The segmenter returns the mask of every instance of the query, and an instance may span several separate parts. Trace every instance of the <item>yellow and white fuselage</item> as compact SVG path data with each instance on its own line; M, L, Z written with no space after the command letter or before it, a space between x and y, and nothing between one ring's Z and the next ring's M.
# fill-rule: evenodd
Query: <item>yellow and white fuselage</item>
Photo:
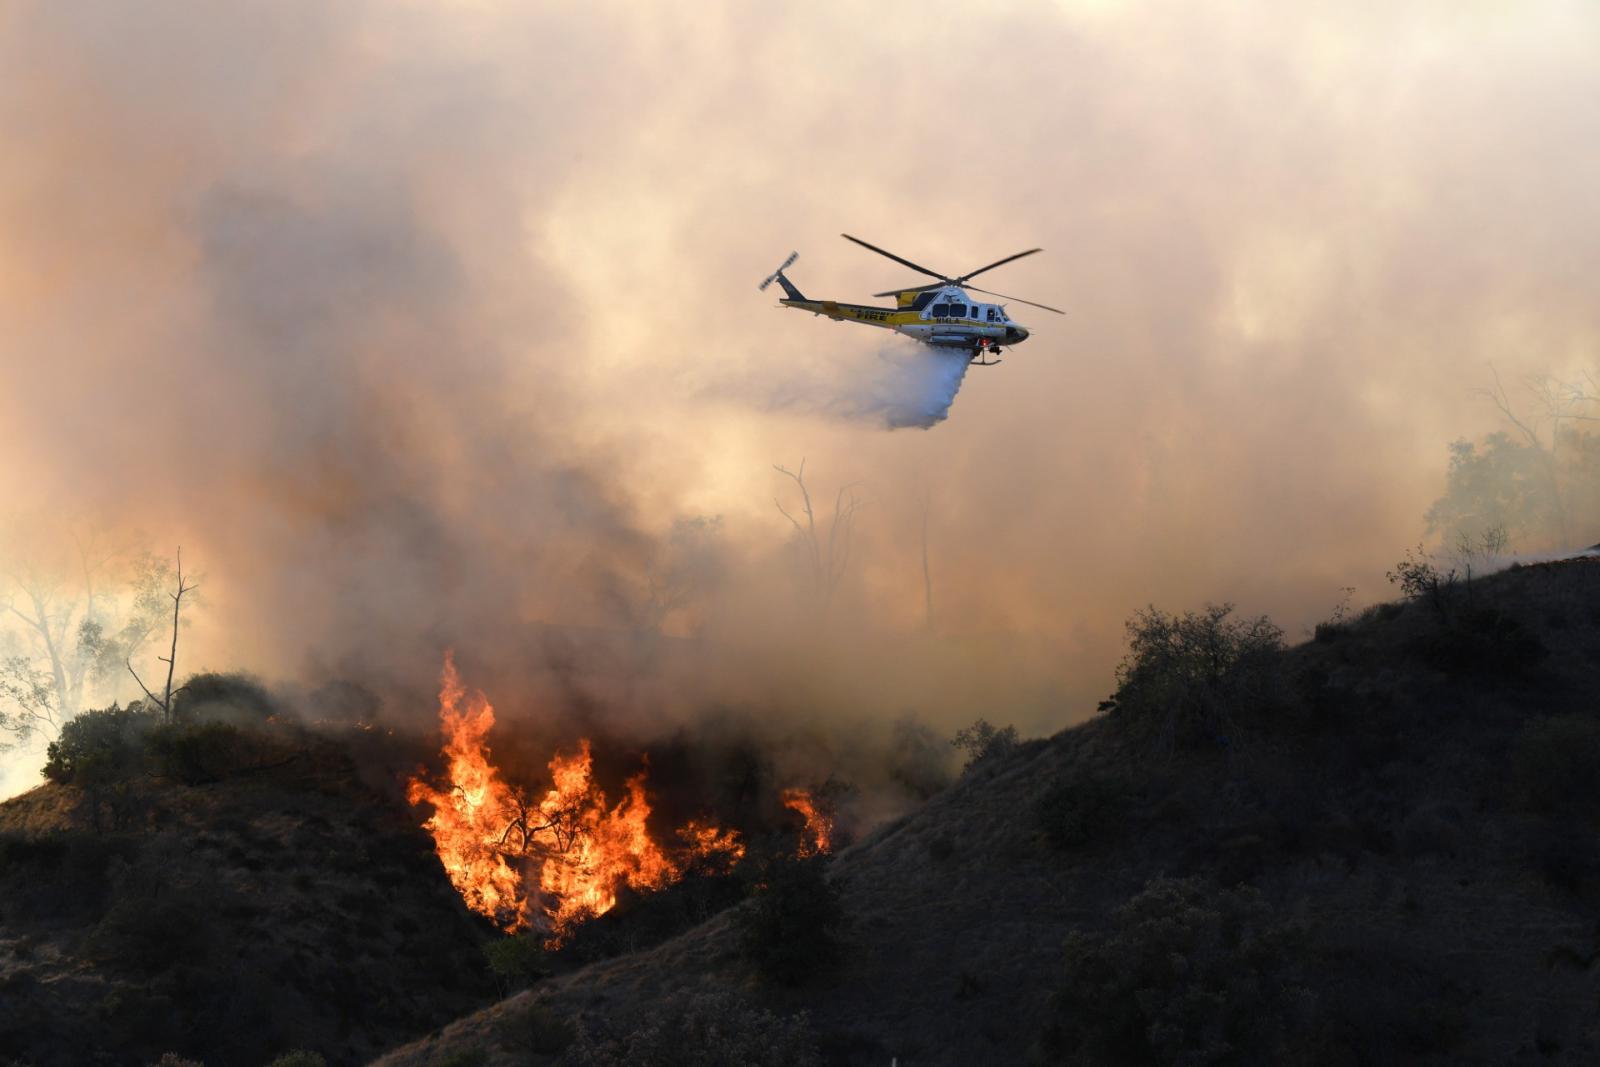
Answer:
M1020 343L1028 337L1028 330L1009 319L1002 305L975 302L960 288L917 293L907 307L887 308L844 303L831 300L809 300L800 295L780 299L781 305L811 312L839 321L857 322L888 329L930 345L976 350Z
M783 266L762 284L763 289L775 280L786 294L779 302L782 306L807 311L838 321L853 322L891 330L923 343L943 348L963 349L975 358L982 357L1027 339L1030 331L1009 318L1003 305L976 301L957 285L897 291L897 307L883 307L806 298L784 273L796 257L792 255Z

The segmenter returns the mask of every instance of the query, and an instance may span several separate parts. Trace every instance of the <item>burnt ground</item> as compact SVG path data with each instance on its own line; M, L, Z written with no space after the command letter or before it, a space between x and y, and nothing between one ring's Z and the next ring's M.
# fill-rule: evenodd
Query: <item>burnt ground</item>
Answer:
M0 806L0 1063L36 1065L145 1065L171 1051L209 1064L254 1067L296 1048L317 1051L331 1065L357 1063L493 999L496 990L481 953L490 932L464 908L387 772L363 774L351 752L378 744L358 730L341 739L320 738L293 726L257 727L250 766L215 782L193 785L142 777L126 784L110 814L103 804L97 830L82 789L50 783Z
M809 1040L820 1062L844 1064L1115 1063L1590 1063L1600 1061L1600 847L1595 836L1600 772L1600 560L1527 566L1450 590L1446 601L1382 605L1278 655L1276 692L1230 734L1171 749L1156 747L1117 712L983 761L943 794L836 856L829 867L850 924L840 966L795 989L764 984L741 955L736 908L658 946L547 980L376 1061L385 1067L599 1062L570 1040L574 1026L599 1035L628 1033L696 991L716 990L781 1015L808 1012Z

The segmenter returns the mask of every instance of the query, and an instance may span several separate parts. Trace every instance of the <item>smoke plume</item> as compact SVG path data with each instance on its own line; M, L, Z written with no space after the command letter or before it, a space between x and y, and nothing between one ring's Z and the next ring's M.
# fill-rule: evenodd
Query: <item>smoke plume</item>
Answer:
M1382 573L1420 536L1455 439L1493 430L1500 416L1474 393L1489 359L1507 376L1594 362L1600 229L1592 100L1600 96L1600 12L1581 0L1234 11L1156 3L995 4L963 16L1004 62L938 65L956 28L912 4L891 4L866 21L851 4L721 5L696 14L632 5L217 3L55 4L24 0L0 12L0 504L11 527L108 525L203 571L205 598L180 649L180 669L244 667L276 678L360 680L426 724L445 647L508 717L584 717L662 734L716 706L794 725L887 723L912 710L943 732L979 716L1043 732L1087 715L1109 687L1130 611L1231 599L1300 633L1355 585L1359 602L1389 595ZM1047 250L993 272L993 287L1065 308L991 370L962 387L965 364L909 348L875 356L882 334L783 311L752 290L782 253L800 249L805 292L852 301L915 279L834 236L848 230L951 275L1025 247ZM794 490L771 466L804 457L822 534L841 487L859 494L848 555L821 589L808 545L773 504Z

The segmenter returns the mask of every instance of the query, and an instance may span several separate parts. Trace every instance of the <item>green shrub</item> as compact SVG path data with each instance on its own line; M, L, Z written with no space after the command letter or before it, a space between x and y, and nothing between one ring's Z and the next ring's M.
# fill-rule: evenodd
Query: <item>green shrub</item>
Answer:
M1313 639L1318 643L1333 643L1346 636L1350 633L1350 624L1339 622L1323 621L1316 624L1313 633Z
M1404 597L1408 600L1428 604L1440 620L1448 619L1457 585L1457 572L1453 569L1443 573L1433 565L1430 556L1420 544L1415 551L1408 550L1405 556L1386 577L1389 582L1399 586Z
M1092 775L1085 777L1060 781L1041 797L1035 808L1036 818L1047 840L1059 848L1068 849L1080 848L1101 837L1121 823L1127 804L1127 790L1123 784L1105 777Z
M981 764L1005 756L1014 750L1018 743L1018 734L1014 726L998 728L980 718L970 726L958 731L951 743L955 747L965 752L967 756L963 769L963 774Z
M784 1018L748 1003L729 993L705 993L660 1006L626 1034L605 1038L584 1028L566 1061L580 1067L814 1067L822 1063L806 1014Z
M534 1003L525 1010L514 1014L501 1025L502 1043L513 1050L521 1050L548 1055L563 1052L573 1043L577 1035L575 1027L544 1003Z
M63 725L58 739L49 744L43 774L53 782L86 786L100 786L126 778L142 770L144 739L159 723L159 715L135 704L125 709L115 706L102 710L87 711Z
M1170 615L1151 607L1136 614L1127 624L1130 648L1117 670L1118 690L1102 707L1133 732L1167 749L1213 744L1230 745L1241 728L1284 706L1287 689L1281 672L1282 631L1266 617L1232 620L1233 605L1208 605L1202 612Z
M268 1067L326 1067L326 1061L322 1055L314 1051L298 1050L293 1050L272 1060Z
M1435 630L1419 638L1414 646L1429 663L1441 670L1485 678L1521 676L1541 662L1548 653L1542 641L1513 617L1494 607L1466 607L1452 615Z
M1350 601L1356 589L1352 585L1341 588L1341 596L1328 620L1318 623L1314 630L1314 640L1320 643L1334 642L1347 635L1351 630Z
M207 917L212 913L209 906L189 894L155 887L141 890L125 889L93 930L89 943L91 955L99 961L122 970L154 975L167 971L180 964L195 965L209 959L214 945L214 935Z
M945 788L950 782L949 764L950 751L933 730L909 714L893 723L889 754L889 775L915 797L925 800Z
M838 891L826 878L824 857L802 858L780 854L767 859L761 866L751 901L737 914L743 957L754 965L764 979L788 985L799 985L837 963L842 947L839 937L845 921Z
M485 958L503 993L526 987L549 974L547 955L539 941L532 934L524 933L501 938L484 946Z
M1537 721L1525 727L1515 743L1512 758L1512 781L1519 798L1531 808L1544 812L1588 816L1600 814L1600 791L1594 786L1600 779L1600 721L1586 716L1561 716Z
M1257 892L1245 886L1223 891L1196 879L1156 879L1114 913L1109 931L1073 934L1066 943L1061 978L1050 999L1045 1026L1032 1051L1035 1062L1122 1065L1296 1062L1292 1053L1301 1023L1309 1020L1312 996L1299 987L1288 967L1295 956L1295 937L1273 918Z
M229 723L214 721L182 721L159 727L149 733L147 743L153 768L158 775L193 786L223 780L244 762L245 743L239 728Z
M162 1055L151 1067L206 1067L203 1062L183 1057L175 1053L169 1052Z
M190 677L173 697L171 720L175 723L196 723L204 721L220 721L243 723L263 721L279 713L277 703L257 679L242 673L203 672Z

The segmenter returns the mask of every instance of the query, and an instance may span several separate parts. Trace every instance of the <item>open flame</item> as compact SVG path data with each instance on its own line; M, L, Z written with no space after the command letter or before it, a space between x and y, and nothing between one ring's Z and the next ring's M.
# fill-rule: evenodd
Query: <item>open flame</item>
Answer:
M542 857L538 887L557 939L575 923L605 913L615 905L617 892L624 883L635 890L658 890L678 878L681 873L649 836L646 822L651 810L644 789L645 771L627 780L627 796L608 811L605 794L593 783L590 743L584 738L577 754L569 758L556 754L549 764L555 784L538 806L542 821L528 841L528 849Z
M559 945L576 924L611 910L623 885L638 891L658 890L680 878L687 866L726 871L745 853L737 832L693 821L678 832L677 859L665 852L649 834L645 769L626 781L626 794L613 808L593 779L591 743L583 738L572 755L556 753L549 762L552 785L538 801L504 781L490 761L486 737L495 720L492 706L480 693L466 694L451 654L446 655L440 694L440 717L449 786L435 789L420 774L409 781L408 800L432 805L435 813L422 824L432 835L442 864L466 904L510 932L533 926L547 933L547 944Z
M806 857L831 852L834 826L833 814L807 790L797 787L783 790L781 797L782 803L802 816L805 821L797 851L799 856Z
M521 872L505 851L505 814L512 801L512 792L489 762L485 738L494 721L494 710L480 692L467 696L450 653L446 654L440 693L440 717L450 788L437 791L419 776L409 782L407 795L411 804L429 803L435 812L423 825L434 838L436 851L453 885L469 907L509 930L521 929L531 922Z

